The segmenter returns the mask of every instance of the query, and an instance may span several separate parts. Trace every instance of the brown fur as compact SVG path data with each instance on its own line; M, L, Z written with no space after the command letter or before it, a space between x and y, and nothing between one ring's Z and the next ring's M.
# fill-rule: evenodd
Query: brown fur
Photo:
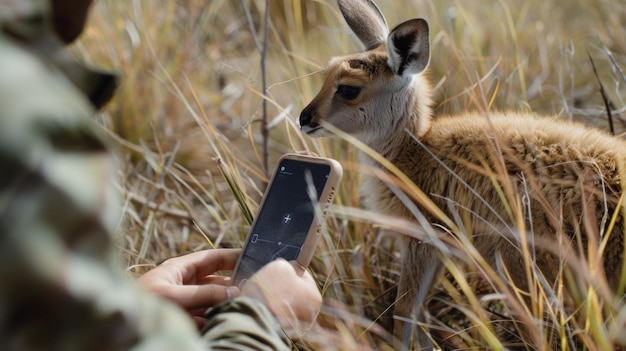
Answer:
M526 289L528 280L518 245L520 238L518 221L507 212L505 202L523 198L526 232L540 245L555 244L538 251L536 263L549 281L553 282L562 272L557 243L573 248L573 253L585 253L588 240L601 240L600 235L610 235L603 258L605 273L611 287L616 288L621 276L626 210L618 207L626 176L626 142L595 129L556 118L513 113L477 113L431 118L430 86L420 73L425 68L424 57L414 59L413 75L406 74L404 64L410 65L415 55L428 55L428 44L424 42L424 28L420 23L402 26L402 41L393 42L403 48L390 48L381 40L380 45L366 52L331 59L325 82L319 93L303 111L300 118L303 129L313 136L331 135L323 126L326 122L360 139L400 169L449 216L456 214L469 221L466 226L472 229L474 246L493 267L501 257L517 288ZM428 243L407 239L394 314L421 319L423 315L416 303L423 301L442 269L438 250ZM365 177L362 191L366 206L373 211L409 219L416 219L385 182L373 177ZM347 99L338 92L340 85L359 87L361 91L355 99ZM403 52L407 43L415 46L414 56L406 55L390 64L389 54ZM394 328L395 335L407 342L413 333L400 322ZM616 211L620 211L613 232L605 233L609 221ZM364 153L359 159L365 165L381 167ZM438 218L421 208L429 223L442 224ZM386 37L387 33L373 32L363 36L371 42L373 37ZM509 190L506 201L499 194L495 186ZM400 36L395 28L389 34L389 38ZM358 22L358 18L350 18L347 23ZM372 3L362 1L371 10Z

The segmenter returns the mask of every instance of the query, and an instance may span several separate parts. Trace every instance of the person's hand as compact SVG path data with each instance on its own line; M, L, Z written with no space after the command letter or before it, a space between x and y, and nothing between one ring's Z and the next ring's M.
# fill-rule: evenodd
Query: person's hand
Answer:
M204 323L206 310L226 300L236 297L239 293L239 288L230 285L230 278L213 274L218 271L225 270L234 270L241 249L212 249L211 250L201 251L170 259L143 275L138 282L141 287L170 300L188 311L196 323L200 328Z
M269 263L251 277L242 288L240 295L258 299L263 302L286 330L295 332L296 336L302 336L312 325L320 311L322 302L322 298L313 278L307 270L295 261L290 262L280 259Z

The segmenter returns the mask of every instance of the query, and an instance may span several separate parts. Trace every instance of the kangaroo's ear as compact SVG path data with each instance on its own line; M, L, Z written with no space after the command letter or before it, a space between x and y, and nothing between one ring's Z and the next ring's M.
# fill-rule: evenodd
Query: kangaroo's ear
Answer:
M428 65L430 53L429 48L429 27L427 21L423 19L413 19L404 22L395 27L390 33L387 40L387 47L389 58L389 64L396 74L407 77L422 72Z
M365 46L367 50L377 47L385 41L389 32L386 20L377 6L372 0L338 0L339 9L349 26L359 39Z

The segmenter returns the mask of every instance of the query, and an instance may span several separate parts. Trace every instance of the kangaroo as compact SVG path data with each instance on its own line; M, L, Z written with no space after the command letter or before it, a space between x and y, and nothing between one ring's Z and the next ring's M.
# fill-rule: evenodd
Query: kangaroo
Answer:
M389 31L385 18L372 0L338 0L339 8L348 25L365 47L365 52L332 58L327 67L325 80L318 94L302 111L299 119L302 131L312 137L333 136L329 125L360 140L400 169L449 216L456 214L478 229L472 231L474 245L492 267L503 264L515 287L527 289L528 281L513 230L509 237L492 228L515 227L515 221L506 210L497 188L506 183L526 197L525 213L527 236L555 240L560 234L581 254L592 236L610 235L602 257L606 278L612 288L618 288L623 262L625 203L623 197L626 175L626 141L590 127L556 118L514 113L465 113L458 115L432 117L431 85L423 74L430 60L428 22L423 19L409 19ZM419 320L424 317L421 304L443 271L439 251L430 243L406 237L394 314ZM384 180L365 174L361 191L365 206L373 211L416 221L415 217ZM550 252L536 255L536 264L548 279L554 280L562 270L559 257ZM393 334L408 345L410 339L426 345L426 337L414 326L395 319ZM361 151L358 162L368 166L382 168L373 158ZM417 203L427 220L434 224L443 225L440 220ZM485 168L505 170L496 181L485 172ZM612 231L607 233L609 219L616 217Z

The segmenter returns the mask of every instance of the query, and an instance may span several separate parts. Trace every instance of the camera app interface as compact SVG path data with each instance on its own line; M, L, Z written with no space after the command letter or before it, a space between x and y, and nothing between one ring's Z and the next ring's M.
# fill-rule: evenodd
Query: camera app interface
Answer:
M315 210L314 206L318 203L320 195L328 178L331 169L329 165L309 163L289 159L281 161L276 174L268 192L262 209L250 234L241 259L235 279L234 284L238 285L266 264L277 258L283 258L287 260L295 260L298 256L313 221ZM313 186L314 192L310 193Z

